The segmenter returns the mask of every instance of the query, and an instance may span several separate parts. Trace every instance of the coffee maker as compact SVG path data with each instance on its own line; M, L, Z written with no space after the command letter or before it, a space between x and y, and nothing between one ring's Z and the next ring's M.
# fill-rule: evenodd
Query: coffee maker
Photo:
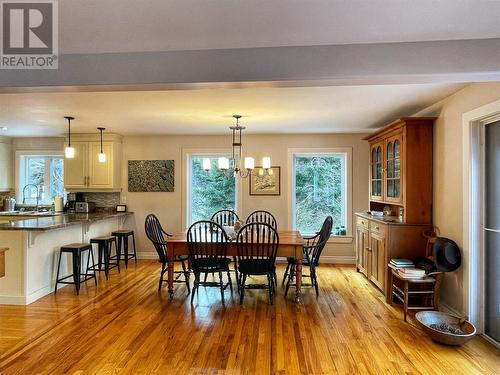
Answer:
M76 203L79 202L84 202L84 200L83 193L76 193L72 192L67 194L67 197L65 207L65 211L70 213L74 213L75 211Z

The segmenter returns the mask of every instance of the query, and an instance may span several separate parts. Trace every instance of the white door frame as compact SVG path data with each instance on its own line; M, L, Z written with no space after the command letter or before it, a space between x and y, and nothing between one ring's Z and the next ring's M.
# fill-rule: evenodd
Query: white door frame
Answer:
M469 319L476 327L479 334L484 333L484 238L483 230L484 216L484 201L483 197L484 177L483 167L484 155L484 126L489 123L500 120L500 100L499 100L463 114L463 196L463 230L464 238L463 242L464 262L464 288L467 292L464 296L464 305L467 309ZM479 291L479 295L475 292Z

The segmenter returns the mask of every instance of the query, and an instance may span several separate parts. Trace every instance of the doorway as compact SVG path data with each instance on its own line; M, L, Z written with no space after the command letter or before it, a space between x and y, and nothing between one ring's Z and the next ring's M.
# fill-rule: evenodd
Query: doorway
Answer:
M483 160L484 182L483 189L484 219L482 228L483 232L484 275L483 294L484 306L482 314L484 325L484 334L490 339L494 341L498 344L500 343L500 121L490 122L484 125L484 156Z

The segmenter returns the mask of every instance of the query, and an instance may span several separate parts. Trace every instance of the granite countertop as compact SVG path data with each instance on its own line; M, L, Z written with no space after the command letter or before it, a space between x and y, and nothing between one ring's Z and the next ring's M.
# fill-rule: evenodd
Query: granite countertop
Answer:
M13 221L7 222L9 223L0 224L0 230L18 230L39 231L43 231L61 228L84 223L89 223L112 218L125 216L134 214L131 212L120 212L118 213L100 212L94 213L76 213L60 214L53 216L36 217L32 218Z

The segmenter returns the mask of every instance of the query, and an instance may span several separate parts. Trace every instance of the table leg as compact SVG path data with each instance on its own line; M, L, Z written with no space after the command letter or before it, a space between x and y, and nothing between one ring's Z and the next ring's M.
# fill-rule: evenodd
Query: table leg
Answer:
M295 300L296 304L301 302L301 293L302 273L302 256L300 256L295 258L296 260L295 270L296 276L295 274L296 282L296 293Z
M404 283L404 307L403 305L404 311L404 319L405 323L407 321L407 317L409 300L409 293L408 295L409 289L409 284L407 280L405 280Z
M173 247L172 251L173 250L171 254L167 257L167 272L168 290L170 298L173 298L174 290L173 291L174 281L174 258L175 250Z

